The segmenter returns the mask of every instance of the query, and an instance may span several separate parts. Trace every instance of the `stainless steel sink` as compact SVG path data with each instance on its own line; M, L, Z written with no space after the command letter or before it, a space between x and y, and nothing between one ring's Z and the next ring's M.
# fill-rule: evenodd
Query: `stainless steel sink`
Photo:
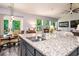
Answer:
M37 40L36 37L25 37L28 39L34 42L42 41L47 40L41 37L37 37ZM41 39L41 40L40 41L40 39Z

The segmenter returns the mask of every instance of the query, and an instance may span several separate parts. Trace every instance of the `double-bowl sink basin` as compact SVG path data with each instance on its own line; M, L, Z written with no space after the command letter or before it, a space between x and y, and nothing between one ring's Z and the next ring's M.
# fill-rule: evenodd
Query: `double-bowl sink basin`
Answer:
M28 39L32 41L33 42L37 42L47 40L45 38L37 36L33 37L25 37Z

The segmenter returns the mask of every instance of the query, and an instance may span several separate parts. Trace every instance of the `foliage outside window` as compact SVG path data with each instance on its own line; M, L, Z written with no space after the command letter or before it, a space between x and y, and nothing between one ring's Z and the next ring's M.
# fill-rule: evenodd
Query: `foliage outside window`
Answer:
M37 31L41 31L42 29L42 20L40 19L36 19L36 29Z
M49 26L49 20L43 20L43 25L45 26Z
M55 28L55 21L51 20L51 26L52 24Z
M37 27L37 31L41 31L42 29L42 27Z
M13 20L12 24L12 28L13 32L15 30L20 30L20 21L16 20Z
M44 28L50 28L50 26L53 26L55 29L55 21L54 20L48 21L50 20L46 20L36 19L36 27L37 31L40 31ZM42 23L43 20L43 25ZM51 23L51 24L50 25L50 23Z
M9 22L6 18L4 21L4 34L7 34L8 32L8 24Z
M36 25L39 26L43 25L42 24L42 20L41 19L37 19L36 21Z

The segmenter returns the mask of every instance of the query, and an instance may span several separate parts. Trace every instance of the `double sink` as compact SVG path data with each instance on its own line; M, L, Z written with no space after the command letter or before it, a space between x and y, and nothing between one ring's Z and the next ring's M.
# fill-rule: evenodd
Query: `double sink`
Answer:
M34 36L36 37L25 37L28 39L32 41L33 42L37 42L47 40L45 38L38 36Z

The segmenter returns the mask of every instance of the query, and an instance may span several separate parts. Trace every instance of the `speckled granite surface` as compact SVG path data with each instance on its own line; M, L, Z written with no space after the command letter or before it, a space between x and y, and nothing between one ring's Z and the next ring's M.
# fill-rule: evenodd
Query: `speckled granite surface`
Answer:
M79 43L76 37L68 33L65 33L68 35L64 35L64 32L54 32L56 33L44 34L46 39L47 40L37 42L33 42L25 37L28 36L32 36L36 34L30 34L26 35L28 34L19 35L21 38L30 44L36 49L45 55L50 56L64 56L70 54L73 50L79 46Z

